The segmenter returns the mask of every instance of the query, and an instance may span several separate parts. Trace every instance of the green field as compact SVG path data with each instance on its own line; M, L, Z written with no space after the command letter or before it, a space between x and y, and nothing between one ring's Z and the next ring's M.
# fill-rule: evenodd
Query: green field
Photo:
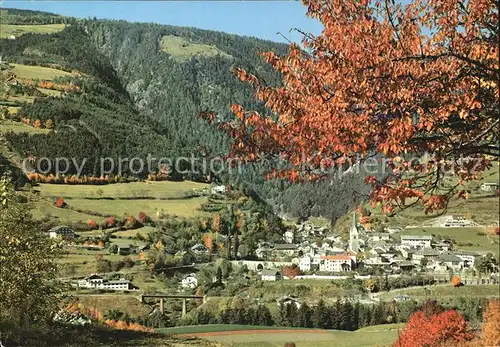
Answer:
M214 46L203 44L190 42L184 38L172 35L166 35L162 37L161 44L161 49L171 55L176 59L181 60L185 60L190 58L195 55L210 56L214 56L219 55L227 57L232 57Z
M170 200L99 200L73 199L65 201L72 207L86 211L97 212L119 216L127 215L138 216L140 212L144 212L153 219L157 219L157 212L164 210L164 214L175 215L181 217L193 217L205 214L201 211L197 210L202 204L208 200L204 197L197 197L197 198Z
M424 227L422 228L416 228L406 229L400 234L405 235L438 235L445 238L454 240L455 248L480 252L489 252L498 253L499 249L499 236L487 235L485 227L458 227L454 228L434 227Z
M427 286L428 292L423 288L411 288L392 291L379 294L381 295L376 296L382 300L392 300L397 294L406 294L417 300L425 300L425 298L432 298L440 301L443 301L458 297L499 297L499 289L498 285L467 285L460 287L454 287L450 285L442 286Z
M208 187L207 184L188 181L179 182L164 181L160 182L144 182L122 183L103 185L70 185L48 184L41 184L36 188L40 191L40 195L46 197L57 197L62 196L66 198L138 198L151 197L161 199L175 199L183 198L185 193L195 190L198 191Z
M180 182L162 181L164 182L144 182L122 183L103 185L75 185L53 184L40 184L34 188L39 192L41 198L36 205L35 217L52 216L65 223L78 222L87 222L90 218L101 223L105 218L93 215L95 213L101 213L119 216L128 215L138 216L139 212L144 212L153 219L158 218L159 213L174 215L181 217L193 217L206 214L198 209L208 199L204 197L185 198L186 194L202 190L208 186L207 184L188 181ZM53 206L53 200L60 196L64 198L67 203L71 208L60 209ZM135 237L138 230L126 231L120 233L120 236ZM72 209L78 209L86 212L81 213ZM143 199L149 197L154 199Z
M52 68L38 66L34 66L18 64L11 63L12 70L18 78L23 79L31 79L52 80L57 77L70 76L75 76L72 73Z
M10 38L11 35L17 37L27 33L46 34L50 34L62 31L65 27L65 24L49 24L27 25L0 24L0 38Z
M61 96L62 92L61 91L49 89L43 88L38 87L37 89L44 94L48 96L58 97Z
M271 327L262 327L231 325L216 325L185 327L178 327L163 329L159 329L160 332L171 334L192 334L201 338L221 343L225 346L242 347L281 347L287 342L295 342L298 347L324 347L337 346L341 347L378 346L390 346L397 337L398 328L403 328L402 324L395 324L391 325L383 325L368 327L354 332L329 330L320 331L313 329L302 329Z
M42 199L36 202L34 210L32 212L33 216L37 219L41 219L44 217L54 218L58 220L61 224L70 224L74 222L88 222L88 220L92 219L99 223L103 222L105 218L88 214L78 212L67 209L63 209L55 207L53 203L49 201Z
M0 120L0 133L2 133L12 131L16 133L20 133L41 134L45 134L49 132L51 130L46 129L36 128L25 124L20 122L16 122L8 120Z

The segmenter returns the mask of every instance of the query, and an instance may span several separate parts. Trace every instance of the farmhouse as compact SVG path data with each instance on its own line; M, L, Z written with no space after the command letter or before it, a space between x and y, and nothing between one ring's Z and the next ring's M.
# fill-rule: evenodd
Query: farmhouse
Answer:
M96 274L93 274L77 282L78 288L86 288L108 290L129 290L133 289L130 281L125 279L113 280L108 280Z
M405 246L414 247L422 247L431 248L432 236L426 235L402 235L401 238L401 245Z
M448 269L450 269L454 271L458 271L462 269L464 264L463 260L454 254L452 253L445 253L447 254L442 254L438 256L438 261L445 265Z
M195 253L206 253L208 252L208 248L201 244L198 244L191 247L191 251Z
M184 277L181 282L182 286L182 287L187 288L193 289L197 287L198 285L196 274L192 273Z
M422 248L414 253L412 259L415 265L416 264L420 264L421 260L425 258L425 259L430 260L436 259L439 255L438 251L431 248Z
M291 256L295 255L298 251L298 248L296 244L276 244L274 246L273 255L274 257L278 257L287 256L285 255Z
M462 259L464 268L470 267L474 267L475 261L478 256L479 258L479 254L474 252L458 250L453 253L459 258Z
M276 269L272 269L268 270L263 270L261 274L261 280L264 281L278 281L282 279L282 275L280 271Z
M481 190L490 192L491 191L495 191L499 189L499 184L494 182L492 183L488 183L484 182L486 183L482 183L481 188Z
M467 219L463 216L457 215L452 215L450 216L446 216L441 218L440 221L440 226L443 227L461 227L474 226L478 224L476 222Z
M53 228L49 230L49 237L52 238L56 238L60 237L65 240L71 240L75 238L75 234L74 230L67 226L62 225Z
M278 309L279 308L283 307L281 306L295 305L297 309L301 307L301 304L298 298L293 296L284 296L282 297L281 297L276 300Z

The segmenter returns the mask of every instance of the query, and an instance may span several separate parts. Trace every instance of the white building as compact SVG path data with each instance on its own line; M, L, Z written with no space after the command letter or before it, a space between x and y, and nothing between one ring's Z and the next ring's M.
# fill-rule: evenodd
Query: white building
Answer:
M216 186L211 188L211 194L224 194L226 191L226 186L224 185L218 185Z
M413 255L412 259L415 265L416 264L420 264L421 260L425 258L426 259L430 261L435 259L439 256L439 252L431 248L423 248L418 250L413 254Z
M499 189L499 184L497 183L490 183L484 182L486 183L482 183L481 188L481 190L486 191L495 191Z
M96 274L93 274L77 282L79 288L97 289L108 290L129 290L133 289L130 281L122 278L118 280L108 280Z
M466 219L464 216L456 215L452 215L450 216L445 216L441 218L440 219L440 226L443 227L463 227L474 226L478 225L474 221Z
M358 253L359 251L359 232L357 226L356 215L354 211L353 213L352 225L351 227L349 235L349 250L353 252Z
M261 280L264 281L278 281L282 279L282 275L280 271L275 269L272 269L268 270L263 270L261 274Z
M431 248L432 236L426 235L402 235L401 238L401 245L410 247L414 247Z
M188 275L182 279L181 284L183 288L188 288L193 289L197 287L198 285L196 274L193 273Z
M285 232L283 236L283 239L285 243L292 244L294 241L294 232L289 230Z
M452 270L455 272L461 271L464 266L464 261L453 253L448 253L444 254L441 254L437 259L440 263L444 264L447 268Z
M388 233L380 233L375 232L368 234L369 239L373 242L386 241L390 241L391 239L390 234Z
M195 253L208 253L208 248L205 246L201 244L198 244L191 247L191 251Z
M53 228L49 230L49 237L52 238L56 238L60 237L65 240L70 240L74 239L76 235L75 234L74 230L67 226L62 225Z
M311 270L311 263L312 265L311 257L307 255L304 256L300 258L298 263L299 267L302 272L306 272Z
M321 261L319 265L319 270L323 272L338 272L351 271L355 266L356 262L354 257L348 254L339 254L339 255L321 256Z
M461 259L463 262L463 267L465 268L470 267L474 267L476 258L479 257L479 254L474 252L458 250L454 252L454 255Z

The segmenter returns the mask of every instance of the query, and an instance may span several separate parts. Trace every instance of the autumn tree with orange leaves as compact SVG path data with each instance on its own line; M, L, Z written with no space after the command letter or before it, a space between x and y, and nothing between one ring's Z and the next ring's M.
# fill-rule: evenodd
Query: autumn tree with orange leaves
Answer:
M483 325L481 337L484 346L500 346L500 299L493 299L488 302L488 304L483 313Z
M446 342L458 343L470 340L474 337L468 330L468 326L464 317L454 310L450 310L429 315L422 311L415 312L410 318L404 329L403 329L393 347L409 347L436 346Z
M404 2L389 0L304 0L308 16L319 20L325 28L319 36L305 33L302 46L291 44L289 54L282 57L270 52L264 54L265 60L282 75L282 87L269 86L260 78L242 69L235 69L236 76L254 86L256 98L264 103L270 112L260 114L236 104L231 107L236 118L224 122L212 112L203 112L201 116L217 124L233 138L231 156L248 163L273 158L283 160L287 165L271 171L268 176L298 181L319 179L331 175L330 169L351 163L365 163L377 155L387 169L383 180L370 175L367 180L373 187L370 199L373 205L380 204L383 211L388 213L415 203L422 203L426 212L443 209L452 196L467 198L466 182L478 179L483 171L499 158L499 43L498 24L499 2L494 0L415 0ZM456 176L456 184L445 180L446 172Z

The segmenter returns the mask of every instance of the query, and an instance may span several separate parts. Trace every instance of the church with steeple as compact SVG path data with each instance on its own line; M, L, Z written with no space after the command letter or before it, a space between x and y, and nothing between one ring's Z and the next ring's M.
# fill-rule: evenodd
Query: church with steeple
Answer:
M353 213L352 226L351 226L349 234L349 246L348 250L352 252L357 253L359 252L359 231L357 225L356 217L356 213L354 211Z

